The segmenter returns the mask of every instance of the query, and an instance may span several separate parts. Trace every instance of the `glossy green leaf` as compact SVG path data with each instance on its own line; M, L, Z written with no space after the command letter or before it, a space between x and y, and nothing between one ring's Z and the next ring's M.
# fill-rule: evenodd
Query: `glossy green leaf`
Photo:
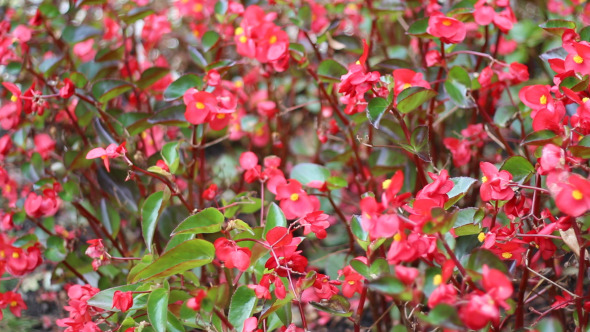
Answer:
M118 96L132 89L132 85L128 82L120 80L109 79L105 79L97 82L93 85L92 89L92 93L95 98L101 103L105 103Z
M164 92L164 99L168 101L174 100L182 97L187 90L191 88L200 87L202 84L202 79L198 76L194 74L185 74L177 79L168 86Z
M340 78L348 72L346 68L341 64L334 60L330 59L325 59L327 60L322 61L318 67L317 73L320 79L327 82L340 82Z
M43 255L48 259L54 262L60 262L65 259L67 255L67 251L65 247L65 242L63 238L56 236L50 236L47 240L46 245L46 249Z
M136 284L132 284L120 286L115 287L102 290L93 296L88 302L89 305L100 308L105 310L109 310L118 311L118 309L113 309L113 301L114 293L117 291L125 292L130 291L135 291L144 284L138 283ZM131 310L135 310L140 308L145 305L146 301L138 301L139 294L135 296L133 305Z
M220 37L218 33L214 31L211 30L204 33L201 40L203 49L206 52L210 51L217 43L219 41Z
M411 87L404 90L398 95L397 100L397 109L402 113L408 113L416 109L429 100L435 97L437 94L434 90L426 89L419 87Z
M344 297L340 295L333 295L329 300L325 300L321 302L310 302L312 306L319 310L329 313L332 315L344 317L350 317L354 313L350 309L350 304L348 300Z
M64 29L62 35L62 39L67 42L71 44L75 44L86 40L97 35L101 34L101 30L99 30L90 26L85 25L77 26L71 25L67 25Z
M172 233L172 235L183 234L190 234L213 233L219 232L224 221L224 216L218 209L211 207L203 210L194 215L190 216L179 224Z
M368 282L367 287L372 290L387 294L397 294L402 293L405 289L405 285L398 279L392 276L385 276L372 281Z
M251 289L245 285L238 288L234 293L231 299L230 307L228 315L228 320L234 327L238 331L242 331L244 322L247 318L251 317L252 313L256 306L257 300L254 290Z
M266 222L263 233L264 238L268 232L272 229L279 226L283 227L287 227L287 222L284 214L280 207L276 203L272 202L269 208L267 215Z
M167 290L163 288L159 288L152 291L149 296L147 306L147 312L149 320L152 326L156 332L166 332L167 321L168 313L168 302L169 294Z
M325 167L317 164L309 163L300 163L293 167L290 173L290 178L299 181L302 185L306 185L312 182L318 182L322 183L326 181L330 176L330 171Z
M507 268L503 261L498 258L495 254L485 249L475 249L471 254L465 267L470 270L480 273L483 265L487 265L491 268L497 269L503 272L503 273L507 273Z
M170 169L170 173L174 174L178 168L180 161L180 155L178 151L179 142L169 142L162 147L161 154L164 160Z
M549 20L538 26L549 32L556 35L560 36L568 29L574 29L575 31L576 25L573 21L559 19L555 19L553 20Z
M136 274L132 281L135 282L142 280L150 280L158 278L163 278L183 272L209 263L213 260L215 253L214 247L210 242L199 239L192 239L184 242L166 252L156 260L144 268Z
M429 19L427 18L423 18L425 19L420 19L412 23L409 28L407 32L407 34L413 35L419 37L431 37L426 31L428 27L428 23Z
M534 166L525 158L521 156L512 156L505 161L499 170L505 170L511 173L513 177L512 181L517 182L521 182L526 180L529 176L535 172Z
M127 12L126 15L120 17L127 25L129 25L154 13L154 11L148 7L135 7Z
M389 105L386 99L379 97L377 97L370 100L367 107L367 116L370 122L375 128L379 129L379 123L381 119L385 113Z
M540 145L544 145L548 143L553 142L557 137L557 136L553 131L549 130L540 130L542 131L537 131L533 132L526 136L521 145L532 145L536 146Z
M449 208L462 198L477 181L476 179L468 177L457 177L455 178L451 178L454 184L453 188L447 193L449 200L445 204L445 209Z
M142 207L141 216L142 214L142 233L144 240L146 244L146 248L151 252L151 246L158 219L168 198L163 191L159 191L150 195L145 201Z
M168 68L160 67L151 67L142 72L140 79L136 83L137 86L142 89L146 89L168 74L170 70Z

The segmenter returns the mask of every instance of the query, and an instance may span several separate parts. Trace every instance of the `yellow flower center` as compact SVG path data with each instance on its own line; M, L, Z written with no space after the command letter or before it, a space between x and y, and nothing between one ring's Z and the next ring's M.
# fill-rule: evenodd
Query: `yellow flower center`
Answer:
M582 64L584 61L584 59L579 55L577 55L573 57L574 62L578 64Z
M436 286L440 285L442 282L442 278L441 274L436 274L433 278L433 284Z
M197 109L201 109L201 110L205 108L205 105L201 102L196 102L196 107Z
M508 252L504 252L503 254L502 252L502 257L506 259L510 259L513 256L512 253Z
M405 83L402 88L402 90L404 90L413 86L412 85L411 83Z
M2 250L0 252L0 258L4 259L6 256L5 252L6 251Z
M241 27L237 27L235 30L235 35L240 35L244 33L244 29Z
M18 305L17 301L11 301L10 306L12 307L16 307Z
M583 103L586 103L589 99L590 101L590 98L586 97L582 98Z
M547 97L546 95L542 95L539 100L539 102L543 105L547 104Z
M348 282L349 285L354 285L355 283L355 281L351 280L349 281Z
M358 60L354 63L357 65L360 65L360 63L361 65L360 60Z
M11 191L11 186L7 184L4 189L6 193L10 193Z
M239 88L243 87L244 83L242 82L244 81L238 80L234 82L234 86L237 88Z
M442 24L445 26L449 26L453 23L448 19L444 19L446 20L443 20Z
M487 182L488 180L489 179L485 176L481 176L483 177L481 179L483 183Z
M200 13L203 9L203 5L199 3L197 3L196 5L195 3L193 10L198 13Z
M20 256L17 252L13 252L12 254L12 258L15 258L16 259L20 257Z
M200 32L197 30L195 30L194 29L193 34L195 37L199 37L200 36Z
M225 114L223 113L218 113L216 117L219 119L223 119L225 118Z
M394 241L398 242L401 241L402 237L400 233L396 233L393 238L394 240Z
M16 102L18 99L14 94L10 99L12 102Z
M244 35L242 35L239 39L240 42L242 43L246 43L247 41L247 37Z
M581 191L576 189L572 191L572 197L576 200L581 200L583 197L583 195Z
M382 182L382 187L384 190L388 189L391 184L391 179L388 179Z
M292 195L291 193L290 200L295 201L297 201L299 198L299 194L295 193L293 193Z
M358 6L356 4L352 3L351 3L347 5L347 9L350 10L357 10L358 8Z
M277 42L277 37L274 35L270 37L269 42L271 44L273 44Z
M478 239L480 243L483 243L485 239L485 234L482 232L480 232L478 236Z

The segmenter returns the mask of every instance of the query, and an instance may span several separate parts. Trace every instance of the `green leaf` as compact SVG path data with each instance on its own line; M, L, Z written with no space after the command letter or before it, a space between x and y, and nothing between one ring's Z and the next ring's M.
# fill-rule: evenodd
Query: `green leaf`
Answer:
M290 173L290 178L299 181L301 184L306 185L313 181L321 182L325 182L330 176L330 171L326 167L319 165L311 163L301 163L293 167Z
M449 200L445 204L445 209L448 209L458 201L466 194L473 184L477 182L477 180L473 178L467 177L456 177L451 179L454 183L453 189L447 193Z
M166 332L167 321L168 313L168 299L169 295L167 290L163 288L159 288L152 291L149 296L147 304L147 312L149 320L152 326L156 332Z
M341 76L346 74L348 71L344 66L336 61L331 59L323 60L318 67L317 73L319 77L322 81L331 82L340 82Z
M141 216L142 214L142 233L146 246L147 250L151 253L151 247L155 230L156 228L158 219L163 209L164 202L168 200L168 197L165 197L163 190L150 195L145 201L142 207Z
M564 332L563 327L558 319L552 317L542 319L538 324L534 326L535 330L541 332Z
M263 237L266 237L266 234L272 229L276 227L281 227L279 226L285 227L287 226L287 222L284 214L280 207L276 203L272 202L269 208L267 215L266 222L263 233Z
M407 32L407 34L413 35L419 37L430 37L430 36L426 31L428 27L428 23L429 19L428 18L424 18L416 21L411 24Z
M182 323L172 312L168 311L167 314L167 331L170 332L186 332Z
M154 13L155 12L148 7L136 7L127 12L127 14L121 17L122 20L128 25L129 25Z
M458 316L457 311L453 306L446 304L439 304L429 312L427 316L423 314L418 315L417 317L422 320L434 326L443 326L447 328L454 329L460 329L462 325L460 321Z
M109 79L105 79L97 82L93 85L92 89L92 93L95 98L101 103L105 103L118 96L132 89L132 85L126 81Z
M411 87L403 90L397 97L397 109L402 113L408 113L414 110L419 107L424 103L437 95L437 94L434 90L426 89L419 87Z
M87 78L82 73L78 72L72 72L69 77L70 79L74 84L77 88L84 88L85 86L88 82Z
M44 3L40 5L38 9L44 17L51 19L58 17L60 14L59 9L55 6L49 3Z
M558 139L557 135L553 131L549 130L542 130L540 131L532 132L531 134L527 135L521 144L522 145L544 146L548 143L551 143Z
M162 147L161 154L163 158L170 170L170 173L174 174L178 168L180 161L180 157L178 149L179 142L169 142Z
M244 322L247 318L251 317L253 311L256 305L257 299L254 291L245 285L238 288L233 295L231 300L230 307L228 315L228 320L234 327L238 331L242 331Z
M461 209L457 212L457 218L453 227L456 228L461 227L467 225L474 225L475 222L479 222L478 218L476 218L476 214L479 210L479 209L472 207L469 208Z
M171 235L184 234L190 234L213 233L219 232L224 221L224 216L220 211L213 207L209 207L201 211L194 215L190 216L180 223L174 230Z
M556 35L560 36L568 29L574 29L576 28L576 24L572 21L557 19L553 20L549 20L546 22L538 26L549 32Z
M100 203L100 207L101 221L105 227L108 232L115 238L116 238L120 228L120 216L118 212L111 205L107 204L107 200L103 198Z
M132 284L114 287L103 290L93 296L88 302L89 305L97 307L105 310L109 310L118 311L118 309L113 309L113 301L114 293L117 291L125 292L130 291L135 291L144 284L139 283L135 284ZM135 310L145 305L145 301L137 301L138 296L134 298L133 305L131 310Z
M184 242L166 252L155 261L141 270L136 274L131 282L136 282L142 280L150 280L158 278L163 278L183 272L212 262L215 254L214 246L210 242L199 239L192 239Z
M367 287L372 290L387 294L398 294L402 293L405 289L405 285L398 279L392 276L385 276L369 282L368 281Z
M336 316L346 317L350 317L354 313L350 309L350 304L348 300L344 297L340 295L334 295L328 300L324 300L321 302L310 302L312 306L319 310L329 313Z
M503 261L498 258L495 254L485 249L477 249L472 252L470 256L467 265L465 266L467 269L480 273L483 265L487 265L491 268L497 269L504 273L507 273L507 268Z
M367 116L370 122L375 128L379 129L379 123L389 105L386 99L379 97L377 97L370 100L367 107Z
M584 41L590 42L590 26L587 26L583 28L579 31L580 38L583 42Z
M217 43L219 41L220 37L218 33L214 31L206 31L202 37L202 46L204 51L207 52L211 50Z
M165 101L169 101L181 98L188 89L196 87L200 87L202 84L202 79L198 76L194 74L185 74L170 84L163 93Z
M50 236L47 240L46 245L46 249L44 253L45 257L50 260L54 262L60 262L65 259L67 255L67 251L65 247L65 241L63 238L56 236Z
M141 89L145 89L149 87L168 74L170 70L168 68L160 67L151 67L144 71L141 75L140 79L135 84Z
M356 271L360 274L367 279L371 279L370 267L368 266L364 263L357 259L354 259L350 261L350 266Z
M96 36L102 33L102 31L92 27L84 25L79 26L67 25L64 29L62 35L62 39L67 42L71 44L75 44L86 40L94 36Z
M471 80L467 71L463 68L459 66L454 66L449 72L447 79L444 83L445 90L446 90L453 103L460 108L471 108L474 104L468 93L471 88Z
M521 156L512 156L504 162L500 169L501 170L505 170L512 174L513 178L512 181L517 182L524 182L529 176L535 172L535 169L527 159Z

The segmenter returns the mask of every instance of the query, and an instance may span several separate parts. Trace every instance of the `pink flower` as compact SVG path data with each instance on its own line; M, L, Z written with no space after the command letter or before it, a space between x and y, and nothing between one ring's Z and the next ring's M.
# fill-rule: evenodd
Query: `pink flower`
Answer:
M452 284L441 284L432 292L428 300L428 307L433 308L440 303L444 303L452 305L456 303L457 292Z
M493 299L489 294L484 294L480 295L476 294L471 294L468 298L469 302L460 308L459 315L461 320L469 329L478 330L483 328L490 322L498 323L500 312Z
M330 222L328 221L329 215L323 213L323 211L317 211L306 214L306 216L302 218L300 224L304 226L304 236L312 232L315 233L318 239L324 239L327 235L326 229L330 226Z
M277 186L277 194L275 198L280 201L280 206L284 213L287 219L294 219L305 216L309 213L313 212L315 205L311 196L308 196L306 192L302 188L301 184L297 180L291 179L286 183Z
M542 175L546 175L550 172L556 170L563 170L565 166L565 154L564 150L559 147L551 143L544 146L542 150L542 154L540 159L538 160L539 164L538 173Z
M110 172L109 163L109 158L115 158L124 155L127 151L125 147L126 142L124 142L119 145L114 144L110 144L106 149L102 148L95 148L89 151L85 159L92 159L99 158L103 159L105 167Z
M441 12L436 15L430 16L428 24L427 33L439 38L444 43L456 44L462 42L466 35L466 29L465 24L455 19L444 16Z
M130 309L133 305L133 293L130 291L125 292L119 291L115 291L113 298L113 301L112 308L116 308L122 310L120 311L124 312Z
M38 195L34 192L29 193L25 202L24 207L27 214L32 217L36 218L53 216L59 209L61 205L61 201L56 192L52 189L46 189L42 191L42 195Z
M249 249L240 247L233 241L223 237L219 237L214 243L217 258L224 262L225 266L230 269L234 267L241 271L247 270L250 264L251 253Z
M48 134L42 133L38 134L34 137L35 151L40 154L43 159L46 160L49 158L51 152L55 151L55 147L56 143Z
M187 307L195 311L199 311L201 308L201 303L204 298L205 298L207 294L205 290L201 289L199 289L199 290L195 296L187 300Z
M408 88L413 87L422 87L427 89L431 88L430 84L425 80L423 78L423 74L409 69L397 69L393 71L394 85L394 92L396 96L402 91Z
M480 196L483 201L498 200L509 200L514 196L514 192L509 185L512 179L512 174L504 170L500 171L492 164L488 162L481 162L480 165L483 175L482 180L482 184L480 188Z
M556 171L550 173L547 177L547 186L559 210L571 216L576 217L580 216L590 209L590 181L577 174L569 173L565 171L561 172Z
M217 98L212 94L208 92L201 91L191 88L185 92L183 99L186 106L185 117L187 121L193 124L201 124L210 121L210 114L218 112Z
M74 45L73 50L74 53L76 57L85 62L93 60L95 56L97 51L93 48L94 43L94 39L88 39L86 40L78 43Z

